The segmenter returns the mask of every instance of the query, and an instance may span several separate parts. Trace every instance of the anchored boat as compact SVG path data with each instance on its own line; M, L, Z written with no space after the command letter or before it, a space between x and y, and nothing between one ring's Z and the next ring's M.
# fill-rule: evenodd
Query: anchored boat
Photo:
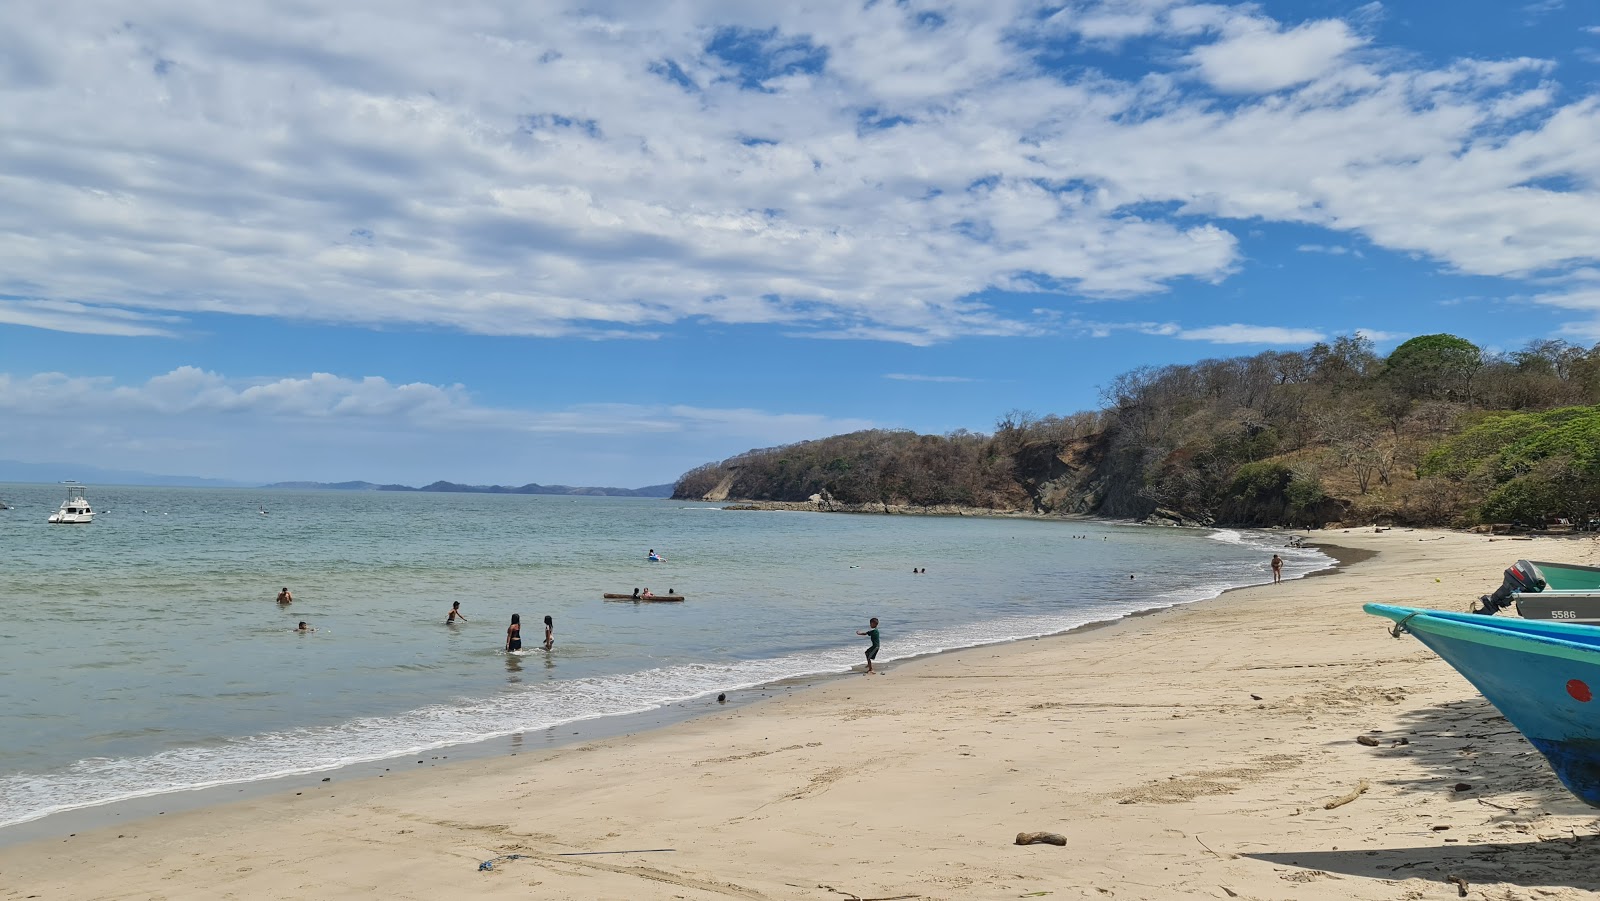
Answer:
M70 482L67 486L67 496L56 513L51 514L46 521L51 524L87 524L93 521L94 512L85 496L86 486Z
M675 595L636 596L632 594L605 593L602 598L608 601L625 601L646 603L655 602L681 602L685 601L685 596Z
M1395 620L1394 637L1410 632L1471 682L1545 757L1566 788L1590 806L1600 807L1600 707L1594 700L1600 688L1600 629L1568 623L1486 618L1481 615L1368 604L1365 612Z

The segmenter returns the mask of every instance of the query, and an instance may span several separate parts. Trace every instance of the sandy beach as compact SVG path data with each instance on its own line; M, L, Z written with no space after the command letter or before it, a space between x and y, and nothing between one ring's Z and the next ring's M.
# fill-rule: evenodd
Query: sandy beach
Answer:
M439 898L716 899L1217 898L1267 899L1588 898L1600 889L1589 855L1600 843L1600 814L1569 796L1530 746L1466 682L1411 637L1396 640L1359 605L1373 600L1459 610L1498 583L1500 570L1518 558L1590 561L1596 550L1590 539L1507 540L1458 533L1371 529L1317 534L1346 564L1324 575L1231 592L1218 599L1076 633L886 665L885 676L854 676L654 731L577 746L359 779L336 776L320 787L21 844L0 851L0 899ZM1018 832L1060 832L1066 846L1013 844ZM883 622L886 650L892 651L895 623ZM1366 785L1352 802L1326 807Z

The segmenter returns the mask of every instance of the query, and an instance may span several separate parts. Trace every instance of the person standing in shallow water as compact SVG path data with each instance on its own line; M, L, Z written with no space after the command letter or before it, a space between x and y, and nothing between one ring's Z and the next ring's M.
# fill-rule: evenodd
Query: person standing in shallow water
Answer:
M877 617L870 618L869 631L859 631L855 634L870 637L871 645L865 650L866 662L866 669L864 674L871 674L875 673L874 662L880 648L879 621Z
M542 646L545 651L549 651L553 646L553 620L551 616L547 615L544 617L545 633L544 641Z
M293 599L292 595L287 587L283 586L276 598L278 604L288 604L292 603Z
M447 615L446 624L453 624L458 621L462 622L466 622L464 615L460 613L459 609L460 605L460 601L455 601Z
M1283 562L1279 555L1274 554L1271 559L1271 569L1274 583L1281 583L1281 577Z
M520 636L520 614L513 614L507 631L506 650L509 652L521 650L522 646L522 642Z

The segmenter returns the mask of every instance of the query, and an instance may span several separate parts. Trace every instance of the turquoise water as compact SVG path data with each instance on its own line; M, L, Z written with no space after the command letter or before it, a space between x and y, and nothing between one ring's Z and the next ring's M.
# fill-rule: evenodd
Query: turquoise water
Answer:
M87 527L45 524L65 493L55 486L0 485L0 531L7 616L0 623L0 826L126 798L326 769L604 716L616 716L795 676L843 672L861 662L868 617L881 618L884 662L919 654L1052 633L1134 612L1212 597L1227 587L1269 581L1267 558L1276 549L1291 577L1329 564L1318 552L1285 550L1276 537L1076 522L725 511L711 505L647 499L91 487L88 496L101 514ZM605 603L599 596L639 587L686 594L685 604ZM505 627L519 612L528 649L515 656L503 652ZM556 622L554 651L538 650L545 614ZM450 602L460 600L467 624L443 625ZM282 585L295 594L288 608L273 602ZM301 619L317 631L293 633ZM667 560L646 562L652 547Z

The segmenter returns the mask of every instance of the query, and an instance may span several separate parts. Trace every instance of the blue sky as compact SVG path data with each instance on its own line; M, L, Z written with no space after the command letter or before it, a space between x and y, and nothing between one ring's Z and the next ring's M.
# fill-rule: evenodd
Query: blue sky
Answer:
M1359 329L1386 351L1409 336L1447 330L1499 351L1552 335L1588 346L1600 337L1600 9L1587 2L1362 3L1319 0L1207 4L1162 0L809 3L417 2L77 2L0 5L0 458L227 478L647 485L741 451L866 427L985 431L1008 409L1064 413L1096 407L1099 386L1132 367L1297 347Z

